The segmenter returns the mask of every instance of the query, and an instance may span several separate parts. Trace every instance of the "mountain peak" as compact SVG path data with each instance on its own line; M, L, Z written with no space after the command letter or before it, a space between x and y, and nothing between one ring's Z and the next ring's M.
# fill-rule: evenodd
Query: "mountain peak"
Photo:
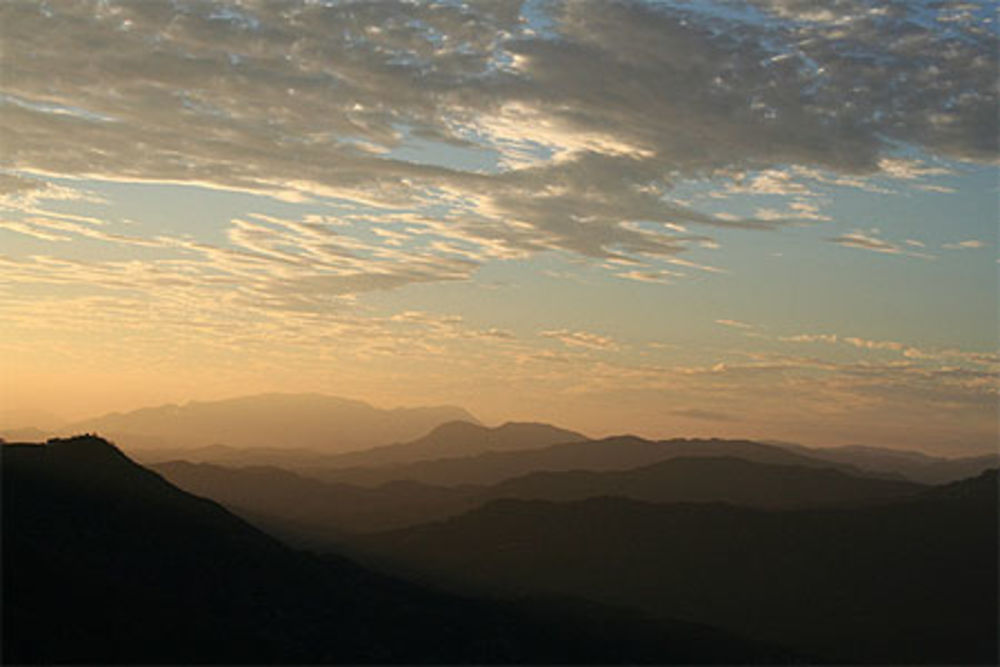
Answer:
M142 469L112 443L106 439L96 434L89 433L62 438L52 438L44 443L8 443L3 445L3 456L5 465L23 465L33 469L59 470L76 475L86 471L84 476L91 479L126 478L131 476L131 472Z
M542 422L526 421L508 421L493 429L499 431L524 431L531 430L538 431L559 432L572 435L580 439L587 439L585 435Z
M108 440L95 433L86 433L67 437L56 437L48 439L44 446L55 452L78 455L82 454L113 455L124 457L123 453L113 444Z
M434 436L447 435L456 435L477 434L491 430L487 427L479 424L464 420L452 420L441 424L434 428L425 438Z
M440 436L466 437L472 435L494 434L500 436L538 435L543 434L565 438L566 442L574 440L587 440L587 437L579 433L541 422L531 422L507 421L496 427L490 427L465 420L454 420L444 423L432 430L424 439Z
M444 422L422 437L414 440L357 452L351 452L338 456L335 463L336 467L367 467L391 464L402 464L440 459L458 458L491 452L536 449L562 443L585 441L587 436L544 423L520 422L508 422L496 427L489 427L461 419Z

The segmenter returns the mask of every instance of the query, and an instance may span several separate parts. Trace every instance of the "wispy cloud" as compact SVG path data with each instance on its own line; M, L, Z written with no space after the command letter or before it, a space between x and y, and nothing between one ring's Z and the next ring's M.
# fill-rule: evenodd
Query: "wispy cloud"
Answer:
M687 408L683 409L672 410L669 414L690 419L714 422L728 422L739 421L738 417L728 413L698 408Z
M979 240L971 239L958 242L942 244L942 247L946 249L957 250L979 249L988 246L985 242Z
M756 328L754 325L736 320L728 319L717 319L714 323L727 327L745 330L751 330Z
M827 240L847 247L861 249L884 254L908 256L923 259L934 259L934 256L923 252L908 250L902 245L884 239L879 236L877 230L866 231L862 230L856 230ZM913 247L913 242L905 244Z
M557 330L541 331L540 336L557 340L568 346L601 350L616 350L619 346L611 337L583 331Z

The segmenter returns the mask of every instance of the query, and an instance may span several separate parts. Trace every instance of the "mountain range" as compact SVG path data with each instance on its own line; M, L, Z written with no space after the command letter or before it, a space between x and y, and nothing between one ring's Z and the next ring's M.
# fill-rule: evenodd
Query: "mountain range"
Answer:
M9 441L43 440L54 435L94 432L113 438L131 456L148 464L181 459L229 466L272 465L334 480L373 485L400 478L447 485L465 477L469 483L493 483L539 469L566 470L577 467L572 459L587 452L584 448L540 455L538 462L518 467L502 456L475 461L457 461L481 454L501 454L590 440L580 433L544 424L511 422L495 428L486 428L462 408L445 406L383 410L359 401L316 394L265 394L224 400L160 406L98 417L60 426L58 419L46 413L4 412L0 437ZM770 462L797 463L786 454L801 454L811 460L836 464L843 470L934 484L962 479L999 464L998 453L950 458L878 447L860 446L824 448L766 441L740 445L741 450L755 449L760 461L770 447ZM651 441L622 436L602 440L622 443L612 458L621 457L620 465L610 461L581 464L582 469L623 469L656 462L666 449L649 447ZM677 455L703 456L713 448L728 456L737 441L667 440L677 451L680 444L698 445L697 451L679 451ZM502 471L495 474L477 472L475 468L497 464ZM11 419L35 419L39 422L12 423ZM428 463L450 459L449 463Z
M413 462L471 456L489 452L517 451L541 448L557 444L586 441L587 437L579 433L546 424L537 423L507 422L495 428L490 428L466 421L452 421L439 426L426 435L413 441L389 445L338 455L325 460L324 464L333 467L358 467L413 463Z
M921 452L857 445L827 448L811 448L793 444L784 444L785 448L802 453L815 458L832 462L852 465L873 472L899 475L913 481L932 484L940 484L977 475L985 469L1000 465L1000 452L995 452L990 454L949 458L931 456Z
M492 485L439 486L401 480L370 487L318 480L277 468L260 466L236 468L179 461L155 464L151 468L182 489L217 501L239 515L300 544L317 545L350 542L350 533L364 533L419 524L464 513L493 500L506 498L563 501L612 496L655 502L724 502L748 507L787 508L860 504L895 499L918 493L925 486L905 481L854 476L838 470L763 463L732 457L693 458L683 457L623 471L582 471L536 472Z
M402 479L437 485L455 485L464 484L489 485L534 472L580 470L603 471L624 470L681 457L735 457L759 462L839 469L854 474L865 475L862 470L853 465L820 460L775 446L741 440L688 440L684 439L653 441L631 436L618 436L602 439L556 444L540 448L498 452L488 451L481 454L376 466L336 467L325 466L302 468L302 472L326 480L373 486Z
M366 460L394 462L362 467L330 467L336 455L323 454L313 472L359 478L364 483L332 481L273 466L230 467L176 460L145 469L99 436L3 446L3 657L6 662L197 663L580 663L995 663L997 656L997 470L934 487L813 455L809 450L742 441L696 440L649 441L631 437L560 442L577 434L535 424L498 427L445 423L412 445L373 449ZM408 456L436 457L445 451L479 454L401 463Z
M997 470L894 501L843 508L763 510L717 503L660 504L615 497L601 497L569 502L498 500L455 518L357 539L354 544L369 562L415 579L478 594L515 596L533 594L571 595L643 611L657 617L706 622L755 639L780 642L794 650L836 663L889 664L996 664L998 559Z
M245 448L278 448L289 447L326 453L339 453L409 440L423 436L442 423L458 420L476 423L476 419L464 409L452 406L381 409L360 401L317 394L263 394L209 402L190 402L183 405L166 405L107 415L70 424L59 429L60 434L96 432L115 439L128 451L147 449L187 449L217 445Z
M481 426L457 407L380 410L362 403L314 395L269 395L202 404L154 408L85 422L89 429L120 429L147 469L98 435L51 439L45 444L3 444L3 660L14 663L581 663L996 663L998 561L997 456L950 458L872 447L809 448L794 444L712 439L649 440L628 435L597 439L539 422Z
M506 602L445 594L371 571L339 555L318 556L292 550L232 515L217 504L182 491L135 463L103 439L87 436L44 443L3 445L3 662L8 663L446 663L623 663L787 661L797 654L697 624L650 619L639 613L561 597L528 597Z

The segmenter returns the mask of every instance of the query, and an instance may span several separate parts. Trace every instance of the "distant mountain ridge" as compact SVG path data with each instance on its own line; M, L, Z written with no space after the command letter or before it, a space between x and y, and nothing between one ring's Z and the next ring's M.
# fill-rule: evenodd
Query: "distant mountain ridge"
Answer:
M864 471L853 465L822 460L778 447L749 441L712 439L651 441L634 436L617 436L603 439L556 444L541 448L499 452L486 452L477 455L408 463L344 468L319 467L301 470L310 475L324 479L373 486L390 481L403 479L435 485L457 485L462 484L489 485L531 473L543 471L589 470L594 471L625 470L680 457L707 457L728 456L760 462L839 469L856 475L866 475Z
M316 450L327 453L339 453L413 439L424 435L442 423L458 420L477 422L465 409L452 406L379 409L361 401L314 394L262 394L224 400L152 407L125 413L113 413L60 428L61 433L98 432L118 440L126 448L174 447L195 448L221 444L236 447L290 447Z
M535 449L557 444L584 441L590 439L580 433L541 423L508 422L494 428L487 427L466 421L452 421L439 426L426 435L414 441L383 446L362 451L345 453L329 459L326 464L336 467L371 466L409 463L419 461L471 456L487 452Z
M435 486L413 481L397 481L371 487L316 480L274 467L231 468L178 461L155 464L150 467L184 490L216 500L241 516L297 544L316 546L350 542L350 533L364 533L414 525L460 514L499 498L564 502L604 496L614 496L650 502L724 502L747 507L788 508L845 505L887 501L915 494L927 487L911 482L854 476L837 470L755 462L729 457L678 458L624 471L578 471L536 472L488 486Z
M463 408L452 406L380 409L356 400L313 394L284 394L272 393L221 400L144 408L126 413L113 413L60 427L56 433L29 427L0 430L0 437L10 440L42 439L57 434L96 432L114 438L133 455L144 461L160 462L180 459L225 465L274 465L314 474L316 469L357 469L349 472L350 480L373 484L399 477L442 484L445 468L461 469L458 459L489 453L512 452L590 440L581 433L541 423L509 422L493 429L483 426ZM706 450L728 446L716 443L742 443L743 455L753 446L759 451L750 458L780 463L777 457L760 458L767 447L869 474L931 484L959 480L1000 464L1000 453L948 458L892 448L862 446L814 447L785 442L678 438L660 443L715 443L689 455L702 456ZM630 451L619 469L656 462L658 455L642 456ZM542 469L572 469L556 461L547 461L540 467L527 466L512 472L508 477ZM602 441L651 441L622 434ZM397 470L376 472L363 469L399 465ZM471 483L495 483L497 478L479 479L472 473ZM326 478L344 479L344 473L330 472ZM596 464L598 469L615 469L612 463ZM430 461L440 461L437 472L432 471ZM505 467L510 461L501 458L493 461Z
M856 476L834 469L762 462L727 456L705 458L687 457L673 458L646 466L620 471L583 471L537 472L502 482L489 489L492 497L567 502L602 496L614 496L655 503L692 502L728 503L741 506L763 508L791 508L866 503L896 499L914 495L927 487L916 483Z
M790 444L781 444L784 448L816 458L837 463L854 465L867 470L888 474L897 474L912 481L933 484L940 484L975 476L987 469L1000 466L1000 452L984 455L949 458L933 456L920 452L859 445L852 445L837 447L808 447Z

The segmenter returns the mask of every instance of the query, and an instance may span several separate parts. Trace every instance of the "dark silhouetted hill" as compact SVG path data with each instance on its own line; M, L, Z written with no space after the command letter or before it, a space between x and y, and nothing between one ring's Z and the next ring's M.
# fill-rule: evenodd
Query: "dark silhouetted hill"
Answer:
M655 615L715 625L756 639L777 642L833 662L873 664L996 664L998 560L997 472L993 470L976 478L933 489L904 500L857 508L764 511L719 504L653 504L619 498L597 498L574 502L500 500L456 518L366 538L367 556L385 567L458 589L499 594L565 594L641 610Z
M639 615L552 598L496 604L445 595L370 572L339 556L320 557L292 551L213 503L175 488L158 475L136 465L103 439L87 436L35 445L3 445L3 662L8 663L168 663L401 663L734 662L789 658L787 654L736 639L700 625L652 622Z
M930 484L941 484L975 476L986 470L1000 465L1000 454L996 453L984 455L949 458L932 456L921 452L856 445L830 448L813 448L787 444L782 446L811 457L842 464L849 464L868 471L885 474L895 474L913 481Z
M865 474L854 466L820 460L774 446L747 441L727 440L671 440L655 442L632 436L620 436L598 440L558 444L538 449L503 452L488 452L479 455L410 463L333 469L320 467L307 470L308 474L325 479L364 485L377 485L396 480L409 480L435 485L457 485L466 484L489 485L535 472L579 470L602 471L625 470L681 457L733 457L757 462L839 469L853 474Z
M442 423L455 420L476 421L469 413L458 407L424 407L383 410L359 401L313 394L264 394L225 400L146 408L126 413L114 413L68 426L62 432L101 432L120 439L125 447L134 449L179 447L190 448L221 444L236 447L289 447L312 449L327 453L338 453L413 439L424 435Z

